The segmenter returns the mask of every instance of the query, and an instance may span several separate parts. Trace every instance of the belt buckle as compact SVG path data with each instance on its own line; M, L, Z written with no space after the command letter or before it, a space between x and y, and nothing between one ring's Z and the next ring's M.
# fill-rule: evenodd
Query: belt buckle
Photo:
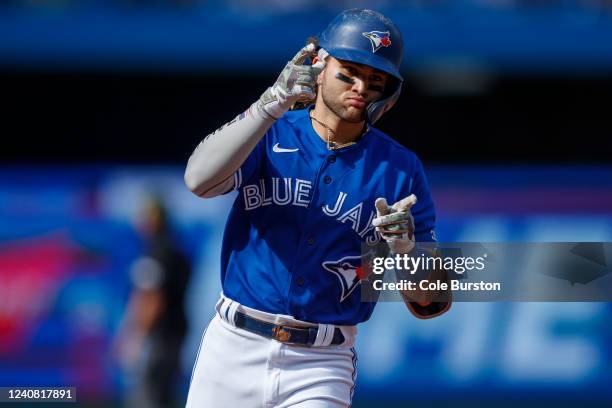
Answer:
M289 331L285 330L283 326L279 325L275 325L275 326L272 330L274 339L282 343L288 343L291 338L291 334Z

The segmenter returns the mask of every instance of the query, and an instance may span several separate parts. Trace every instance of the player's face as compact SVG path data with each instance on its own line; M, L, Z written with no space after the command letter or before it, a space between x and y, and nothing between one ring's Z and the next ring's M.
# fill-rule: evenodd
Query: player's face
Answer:
M366 108L371 102L381 98L388 79L388 74L365 65L340 60L330 57L326 63L326 67L319 79L319 93L324 104L340 118L348 122L357 123L366 119Z

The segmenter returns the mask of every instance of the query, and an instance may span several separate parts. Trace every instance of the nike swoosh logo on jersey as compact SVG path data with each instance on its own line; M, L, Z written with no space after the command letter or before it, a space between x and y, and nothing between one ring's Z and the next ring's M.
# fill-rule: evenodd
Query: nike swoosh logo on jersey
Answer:
M291 149L279 147L279 143L277 143L274 145L272 150L276 153L282 153L295 152L299 150L298 148Z

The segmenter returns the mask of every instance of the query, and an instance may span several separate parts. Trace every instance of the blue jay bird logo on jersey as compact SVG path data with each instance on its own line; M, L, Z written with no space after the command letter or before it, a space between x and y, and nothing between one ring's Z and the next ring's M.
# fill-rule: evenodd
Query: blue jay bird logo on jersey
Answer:
M365 32L361 34L370 40L372 47L372 52L374 53L382 47L388 47L391 45L390 32L388 31L384 32L380 31L373 31L369 32Z
M366 278L366 274L362 266L362 256L346 256L337 261L327 261L322 263L323 268L337 276L340 282L342 290L340 301L344 301L354 290L359 284L361 280Z

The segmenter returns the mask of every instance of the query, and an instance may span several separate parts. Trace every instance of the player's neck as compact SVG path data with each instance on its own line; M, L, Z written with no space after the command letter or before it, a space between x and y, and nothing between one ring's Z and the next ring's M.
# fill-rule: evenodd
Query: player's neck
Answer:
M356 123L348 122L342 119L325 107L319 107L322 105L317 103L310 113L313 119L312 124L315 131L325 142L329 141L339 145L349 143L357 140L363 133L365 124L364 121Z

